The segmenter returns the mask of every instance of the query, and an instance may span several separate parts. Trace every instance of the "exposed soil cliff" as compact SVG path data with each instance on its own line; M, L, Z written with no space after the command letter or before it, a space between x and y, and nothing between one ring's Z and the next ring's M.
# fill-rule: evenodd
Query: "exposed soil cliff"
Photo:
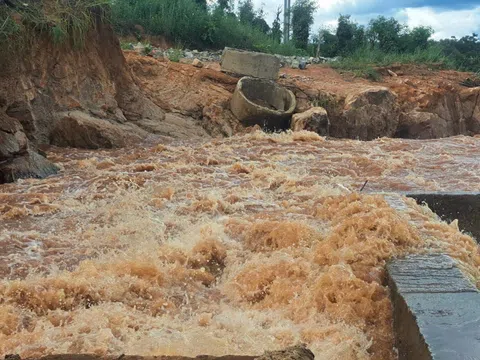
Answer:
M48 36L39 36L32 41L21 61L0 71L0 175L0 182L12 181L28 174L39 177L54 172L54 167L43 161L42 170L29 169L28 162L20 161L22 166L18 169L18 159L35 156L35 148L42 143L87 148L98 148L124 146L142 139L151 133L179 138L203 137L207 135L201 126L177 116L166 116L164 111L138 88L126 63L118 41L110 26L105 24L97 17L94 28L87 34L84 48L80 50L67 45L55 45Z
M295 91L297 98L297 111L304 111L313 106L321 106L327 109L331 124L330 135L336 137L346 137L367 140L382 136L421 139L439 138L458 135L472 135L480 133L480 88L466 88L459 84L471 74L452 71L436 71L419 66L391 66L397 76L389 76L387 71L381 82L373 83L367 80L354 78L346 74L342 75L332 69L318 66L305 71L286 69L287 76L283 83Z
M331 123L330 136L340 138L350 138L364 140L370 140L380 137L396 137L420 139L437 138L458 135L471 135L480 133L480 88L465 88L458 84L470 74L451 71L435 71L420 67L392 67L399 75L394 77L387 74L380 82L372 82L364 79L354 78L347 74L343 75L326 66L312 66L305 71L286 68L281 71L284 75L279 82L294 92L297 98L297 112L302 112L314 107L324 107L327 111ZM165 109L198 120L211 136L229 136L242 130L242 127L229 110L229 104L237 79L221 73L219 64L209 63L206 68L199 69L187 64L179 64L160 59L145 57L129 51L125 53L129 65L140 88Z

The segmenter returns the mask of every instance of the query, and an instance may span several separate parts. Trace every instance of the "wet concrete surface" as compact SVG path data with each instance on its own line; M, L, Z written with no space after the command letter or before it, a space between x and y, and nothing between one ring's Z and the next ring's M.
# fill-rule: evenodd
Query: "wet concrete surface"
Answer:
M394 310L394 329L396 337L396 343L399 353L399 360L471 360L480 359L480 294L476 288L461 272L450 257L440 254L416 255L391 261L387 266Z
M411 193L405 194L406 196L415 199L419 204L428 203L429 208L443 219L450 222L456 219L458 219L460 229L471 234L476 238L477 242L480 242L480 193L457 192L459 193Z

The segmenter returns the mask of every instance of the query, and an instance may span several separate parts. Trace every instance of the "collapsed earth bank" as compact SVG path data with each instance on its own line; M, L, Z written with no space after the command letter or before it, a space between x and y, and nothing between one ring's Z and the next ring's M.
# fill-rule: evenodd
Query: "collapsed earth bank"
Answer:
M94 27L86 36L85 44L81 51L67 44L55 45L47 34L41 34L31 40L27 48L23 50L22 56L9 60L0 73L0 183L13 181L23 177L43 177L55 172L56 168L39 154L38 147L44 144L89 148L121 147L137 142L152 133L177 138L191 138L208 136L202 127L180 116L166 115L164 110L150 99L136 84L126 63L117 38L110 26L102 22L101 16L96 16Z

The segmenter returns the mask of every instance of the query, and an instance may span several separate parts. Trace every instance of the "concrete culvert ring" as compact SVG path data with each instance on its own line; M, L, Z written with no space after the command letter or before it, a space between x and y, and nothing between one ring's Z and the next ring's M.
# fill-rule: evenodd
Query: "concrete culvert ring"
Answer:
M292 92L270 80L248 77L243 77L238 82L231 101L231 109L233 114L246 126L260 125L264 130L274 131L285 130L290 127L290 120L296 106L296 98Z

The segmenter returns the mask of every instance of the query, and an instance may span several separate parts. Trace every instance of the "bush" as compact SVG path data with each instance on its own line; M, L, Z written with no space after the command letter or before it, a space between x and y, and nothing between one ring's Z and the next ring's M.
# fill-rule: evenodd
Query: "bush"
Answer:
M221 49L227 46L243 49L290 55L302 54L303 52L297 49L291 44L280 44L275 36L265 33L265 26L258 26L260 13L256 14L256 22L240 21L234 14L219 6L215 8L208 10L193 0L112 0L112 20L116 30L121 35L127 35L134 34L139 24L149 35L162 35L175 44L200 49Z
M392 52L388 53L378 49L371 49L367 47L362 48L332 64L333 68L355 72L357 76L369 78L373 80L379 80L380 76L374 67L386 67L395 64L433 64L445 68L455 68L455 64L450 57L445 56L443 49L439 44L433 44L425 49L418 49L411 53L406 53Z
M23 57L23 51L27 50L34 38L47 36L55 44L66 44L71 45L75 48L81 48L84 44L87 32L93 28L97 19L103 21L107 11L108 0L46 0L41 2L37 1L22 2L14 1L14 7L4 2L0 3L0 67L10 66L16 62L12 59Z

